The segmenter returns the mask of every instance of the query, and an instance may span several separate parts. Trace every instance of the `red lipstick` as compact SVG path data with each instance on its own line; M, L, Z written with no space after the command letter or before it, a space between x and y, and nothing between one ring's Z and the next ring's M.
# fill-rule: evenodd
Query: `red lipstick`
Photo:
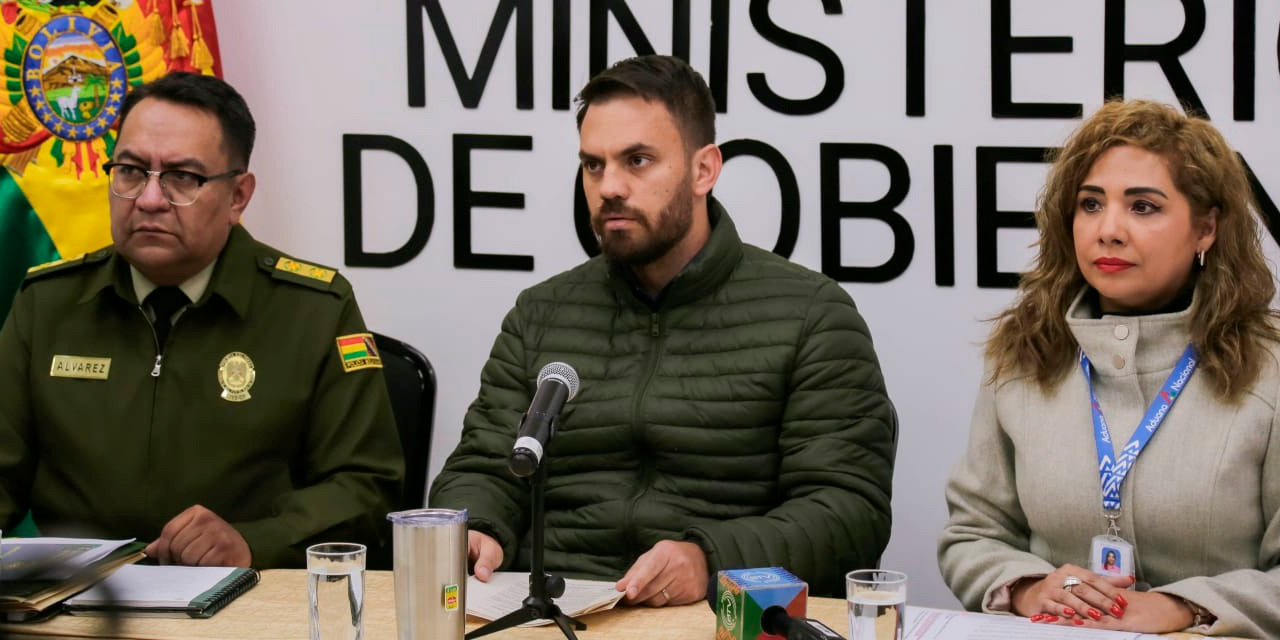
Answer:
M1108 273L1112 273L1119 272L1134 266L1134 263L1122 259L1111 257L1102 257L1094 261L1094 264L1101 270Z

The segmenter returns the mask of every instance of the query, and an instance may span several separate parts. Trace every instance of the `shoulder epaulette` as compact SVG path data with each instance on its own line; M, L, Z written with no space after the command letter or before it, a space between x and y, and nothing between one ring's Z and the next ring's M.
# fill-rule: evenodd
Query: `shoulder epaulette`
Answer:
M27 271L26 280L32 280L85 265L100 262L108 258L111 254L111 249L107 248L90 253L84 253L74 256L40 264L30 267Z
M274 279L281 280L323 291L330 291L337 275L336 270L297 261L280 255L273 263L268 256L260 262L264 269L268 269Z

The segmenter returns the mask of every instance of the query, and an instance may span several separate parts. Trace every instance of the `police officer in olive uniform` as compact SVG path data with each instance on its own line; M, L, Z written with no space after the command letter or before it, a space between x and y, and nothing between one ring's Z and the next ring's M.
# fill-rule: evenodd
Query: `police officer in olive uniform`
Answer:
M348 282L331 270L296 261L255 240L237 223L254 190L255 177L246 170L254 136L253 118L239 93L219 79L195 74L173 74L133 90L121 110L119 135L109 170L112 248L32 269L0 333L0 527L11 528L29 509L43 534L133 537L150 542L146 552L163 563L268 567L302 566L306 545L321 540L344 540L385 547L385 515L397 501L404 466L375 342L368 333Z

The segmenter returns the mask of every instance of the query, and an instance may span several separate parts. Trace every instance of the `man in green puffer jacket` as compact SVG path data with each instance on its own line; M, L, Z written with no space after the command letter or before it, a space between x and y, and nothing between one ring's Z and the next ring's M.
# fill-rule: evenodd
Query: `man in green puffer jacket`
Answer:
M809 583L813 594L842 597L844 572L875 566L889 538L894 417L867 327L845 290L830 279L741 241L728 214L710 195L723 163L714 139L714 102L702 77L676 57L645 56L622 61L593 78L579 95L578 119L583 185L602 255L523 292L506 318L483 371L479 396L467 411L461 441L432 486L430 505L470 510L470 559L478 579L487 580L494 569L529 570L529 486L508 472L507 461L521 416L530 403L539 369L553 360L572 364L581 378L581 391L563 410L558 431L547 449L545 564L556 574L615 580L626 601L654 606L691 603L705 597L709 577L721 569L782 565Z

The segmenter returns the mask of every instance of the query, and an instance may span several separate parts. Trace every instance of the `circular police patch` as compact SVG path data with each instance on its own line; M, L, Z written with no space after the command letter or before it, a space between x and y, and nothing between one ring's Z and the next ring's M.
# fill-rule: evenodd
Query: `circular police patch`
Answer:
M250 399L249 390L254 383L256 375L255 367L251 359L245 354L241 352L231 352L224 356L219 365L217 374L219 383L223 390L220 397L231 402L240 402Z
M22 88L30 108L42 125L59 138L74 141L88 141L102 136L115 122L127 91L128 75L120 49L106 28L94 20L78 15L61 15L51 19L40 28L26 48L22 65Z

